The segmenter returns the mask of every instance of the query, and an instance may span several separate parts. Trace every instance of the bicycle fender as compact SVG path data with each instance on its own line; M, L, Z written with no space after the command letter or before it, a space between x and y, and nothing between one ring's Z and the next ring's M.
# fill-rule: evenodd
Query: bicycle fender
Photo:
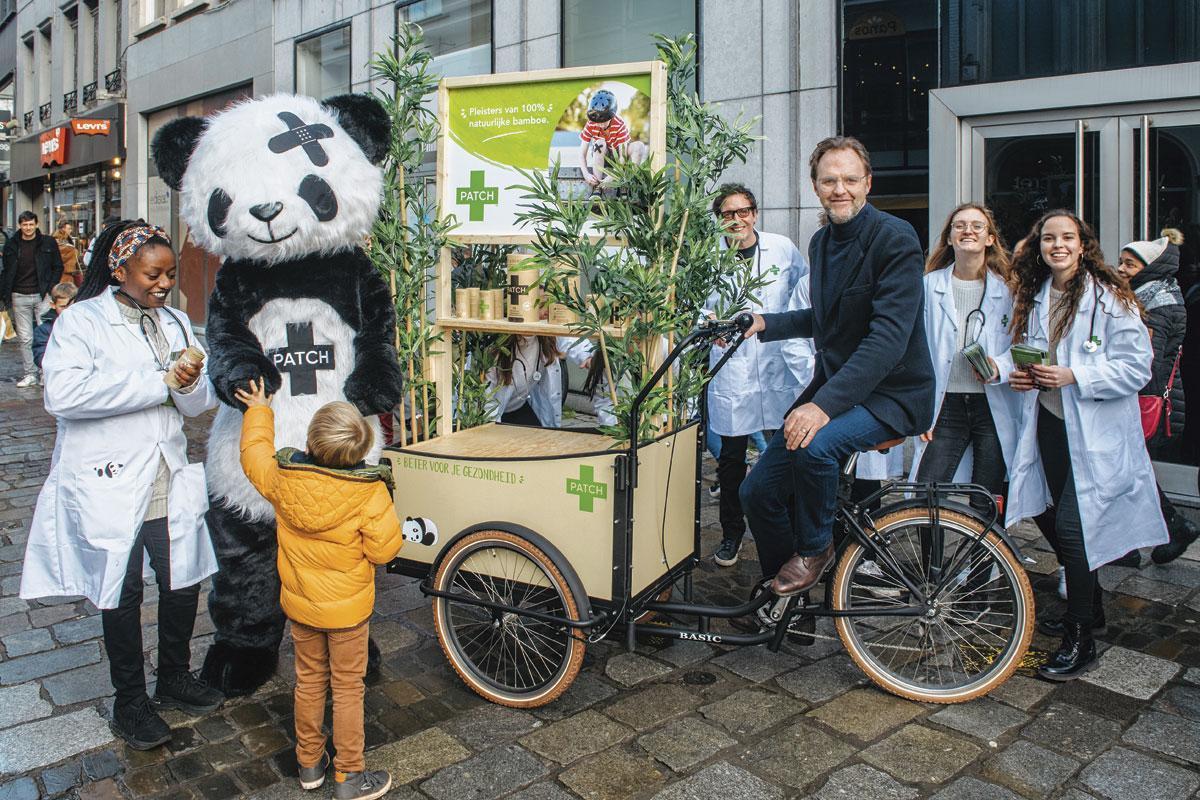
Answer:
M524 526L515 523L498 521L490 521L472 525L453 536L442 549L430 566L429 571L430 580L437 573L446 555L459 540L473 533L484 530L497 530L507 532L525 539L543 551L562 574L575 598L583 622L594 617L589 598L576 572L559 549L543 536Z
M989 529L995 533L1017 558L1023 564L1031 563L1024 555L1016 541L1012 538L1004 527L997 522ZM979 512L967 504L949 500L939 504L940 508L956 512L975 519L982 523L987 521ZM922 508L928 508L928 502L923 498L907 498L896 502L887 504L881 508L879 512L887 512L917 507Z

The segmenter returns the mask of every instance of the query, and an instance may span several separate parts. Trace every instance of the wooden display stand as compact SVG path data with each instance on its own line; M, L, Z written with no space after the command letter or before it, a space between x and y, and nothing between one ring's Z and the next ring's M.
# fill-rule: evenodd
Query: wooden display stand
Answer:
M394 568L415 575L425 575L450 538L482 524L535 531L556 545L578 573L590 599L602 604L650 589L689 558L695 550L698 434L694 423L641 446L637 451L640 490L622 483L630 450L619 442L596 433L492 424L455 432L453 425L453 331L516 335L579 336L575 327L544 322L516 322L456 317L452 314L451 248L443 248L433 280L435 332L443 334L441 351L428 357L426 368L436 387L440 435L383 451L396 479L395 503L399 517L423 530L437 529L437 540L428 544L409 541ZM439 120L443 135L438 154L439 210L444 217L449 206L444 154L446 149L448 96L453 88L584 78L603 79L643 72L651 75L650 162L657 169L665 164L666 74L661 61L622 65L445 79L439 86ZM463 244L527 244L537 239L533 233L497 236L463 235L456 240ZM622 338L624 327L614 324L603 329L605 337Z

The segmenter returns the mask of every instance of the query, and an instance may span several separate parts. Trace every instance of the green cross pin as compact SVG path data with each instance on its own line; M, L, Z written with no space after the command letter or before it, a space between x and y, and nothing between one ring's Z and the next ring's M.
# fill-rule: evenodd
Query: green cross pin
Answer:
M498 205L498 187L491 187L485 186L485 173L481 170L472 170L470 174L470 181L469 186L456 188L456 204L469 206L469 220L473 222L481 222L484 218L484 205Z
M566 478L566 492L571 495L579 496L579 511L593 512L593 502L596 498L603 500L607 498L607 483L594 481L594 470L592 466L581 465L578 478Z

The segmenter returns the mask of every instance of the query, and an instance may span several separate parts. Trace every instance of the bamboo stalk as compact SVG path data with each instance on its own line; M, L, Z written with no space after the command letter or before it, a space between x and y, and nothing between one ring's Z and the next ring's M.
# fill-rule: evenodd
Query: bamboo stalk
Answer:
M685 208L680 227L669 273L669 280L668 309L673 309L675 301L675 288L674 279L691 208ZM674 373L672 369L667 375L668 391L668 420L674 419ZM668 333L668 353L674 348L674 329ZM676 169L676 177L678 180L678 169Z
M607 354L607 348L605 335L602 328L599 335L599 340L605 373L613 406L615 412L617 405L617 397L614 384L609 360ZM632 435L637 435L635 430Z

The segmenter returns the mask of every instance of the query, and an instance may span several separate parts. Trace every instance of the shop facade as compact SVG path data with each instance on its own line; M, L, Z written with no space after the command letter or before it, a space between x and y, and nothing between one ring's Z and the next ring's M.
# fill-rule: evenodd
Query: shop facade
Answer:
M93 237L105 219L122 216L122 173L125 161L124 130L124 103L115 103L94 109L87 117L72 118L55 127L25 137L14 142L11 149L10 180L19 207L31 209L38 214L41 230L51 232L63 218L74 223L76 237L82 243Z

